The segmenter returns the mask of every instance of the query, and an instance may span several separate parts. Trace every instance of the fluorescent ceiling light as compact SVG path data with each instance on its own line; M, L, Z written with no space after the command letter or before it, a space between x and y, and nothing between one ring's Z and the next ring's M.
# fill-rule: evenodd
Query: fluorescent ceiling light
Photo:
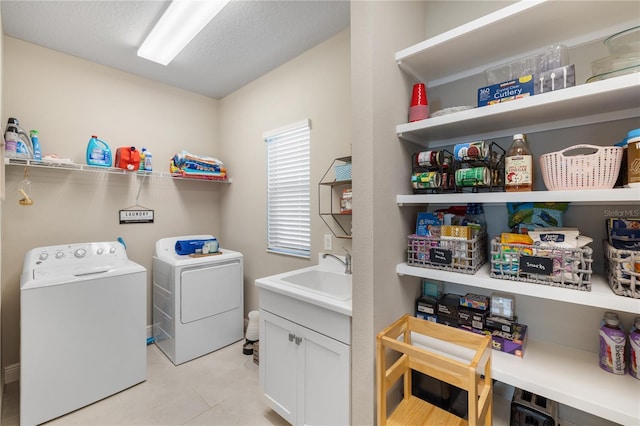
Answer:
M138 50L137 55L143 58L165 65L171 62L184 47L220 12L230 0L173 0L169 6Z

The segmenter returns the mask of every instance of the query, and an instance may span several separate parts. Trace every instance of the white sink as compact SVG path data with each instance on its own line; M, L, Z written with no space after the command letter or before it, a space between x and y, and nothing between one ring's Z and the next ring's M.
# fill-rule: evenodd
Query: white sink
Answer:
M344 265L332 258L323 258L320 253L318 264L314 266L298 269L262 278L256 279L255 284L261 291L261 303L265 291L279 294L350 316L352 312L352 276L344 272Z
M281 276L281 280L320 294L343 301L350 300L352 296L352 290L351 275L318 269L310 269L303 271L295 270L290 273Z

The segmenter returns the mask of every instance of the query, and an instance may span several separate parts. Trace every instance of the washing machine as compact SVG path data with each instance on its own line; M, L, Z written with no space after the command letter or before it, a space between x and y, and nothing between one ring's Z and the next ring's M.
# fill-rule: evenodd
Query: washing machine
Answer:
M209 353L242 339L244 326L243 289L243 257L241 253L222 248L216 254L198 255L180 255L176 253L175 246L177 241L186 240L208 240L214 238L210 235L189 235L161 239L156 242L155 253L153 261L153 335L155 343L174 364L178 365Z
M147 273L144 267L129 260L123 245L118 242L98 242L61 245L35 248L26 253L21 279L20 296L21 345L20 350L20 425L35 425L63 415L142 382L146 379L146 351Z

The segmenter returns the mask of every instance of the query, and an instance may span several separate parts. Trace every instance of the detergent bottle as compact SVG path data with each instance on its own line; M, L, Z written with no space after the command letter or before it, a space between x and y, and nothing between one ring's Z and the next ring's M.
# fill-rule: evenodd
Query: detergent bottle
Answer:
M97 137L97 136L93 134L87 146L86 157L86 161L88 165L94 166L111 167L112 163L112 155L110 147L102 140Z
M19 142L20 138L19 137L17 128L13 125L8 125L5 132L4 136L5 140L5 156L8 158L17 158L17 146Z
M152 153L148 150L145 148L143 148L144 156L144 170L148 171L152 171L153 170L152 165Z
M41 147L39 141L39 131L37 130L31 130L30 133L30 138L32 143L33 149L33 159L37 161L41 161L42 159L42 154Z
M19 120L12 117L8 119L7 127L12 126L15 128L15 132L18 136L16 147L16 157L21 158L33 158L33 148L31 142L30 135L19 126Z

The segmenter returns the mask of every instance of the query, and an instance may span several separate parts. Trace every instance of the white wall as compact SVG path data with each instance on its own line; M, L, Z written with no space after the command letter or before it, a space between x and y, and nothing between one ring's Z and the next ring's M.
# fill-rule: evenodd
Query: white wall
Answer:
M395 133L395 125L407 120L410 87L394 60L395 51L424 39L424 2L403 1L393 2L364 2L356 1L351 3L352 57L352 97L354 172L354 213L354 258L352 352L352 424L357 425L375 425L375 335L406 312L411 312L418 290L417 286L407 286L395 272L395 265L403 261L407 242L398 236L409 234L412 209L399 209L394 201L399 189L408 186L410 171L410 147L400 144Z
M2 292L1 281L0 283L0 416L2 412L2 405L4 386L4 372L2 358L2 341L1 337L2 329ZM0 152L0 223L2 222L2 209L4 189L4 167L1 166L4 162L4 138L2 141ZM0 99L3 99L3 87L2 83L3 67L3 43L0 41ZM3 34L2 15L0 11L0 34ZM2 112L3 110L0 101L0 117L3 116ZM0 260L2 257L2 246L0 243ZM0 261L0 278L2 275L2 266ZM2 235L2 231L0 226L0 242Z
M221 152L233 171L234 179L221 206L222 235L226 245L245 254L245 311L258 309L258 296L254 283L255 279L273 274L316 264L318 252L323 251L323 234L331 233L318 215L318 183L334 158L350 155L351 132L350 63L350 32L346 30L221 100L220 104ZM311 123L311 259L305 259L266 252L266 144L262 138L263 132L281 127L309 118ZM351 250L351 240L333 239L333 253L343 254L342 246Z
M154 155L154 169L168 171L168 158L183 148L197 154L220 156L218 105L216 100L160 84L9 37L4 37L1 122L4 127L8 117L17 117L25 130L39 129L43 153L55 153L79 163L85 163L86 144L93 133L106 141L114 152L117 147L130 145L149 148ZM141 179L128 176L29 168L34 203L31 207L18 206L18 192L24 173L24 167L6 166L6 199L2 206L2 362L5 367L19 362L19 282L24 256L27 250L42 246L77 242L112 241L121 235L127 244L129 257L147 268L149 288L151 281L151 263L155 241L163 237L196 233L221 234L220 203L230 185L207 182L175 181L159 178L146 179L138 204L155 210L155 224L118 225L118 210L133 206ZM151 309L147 306L149 324Z

